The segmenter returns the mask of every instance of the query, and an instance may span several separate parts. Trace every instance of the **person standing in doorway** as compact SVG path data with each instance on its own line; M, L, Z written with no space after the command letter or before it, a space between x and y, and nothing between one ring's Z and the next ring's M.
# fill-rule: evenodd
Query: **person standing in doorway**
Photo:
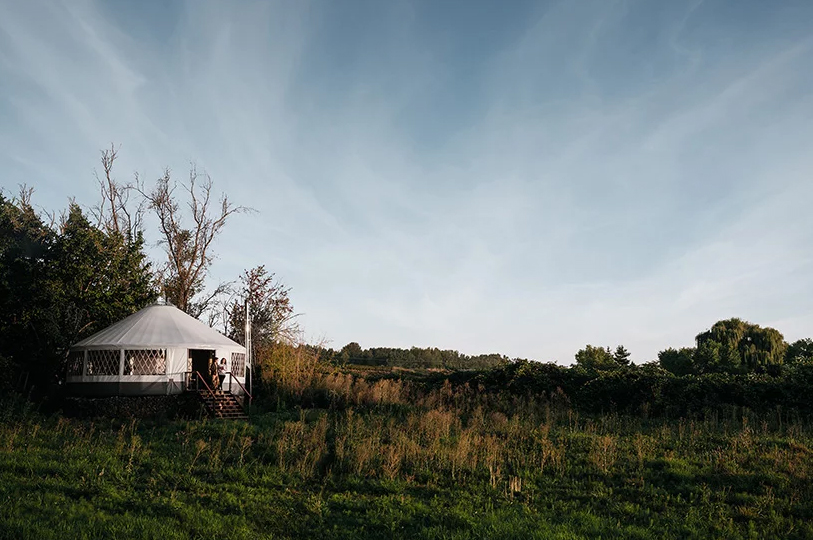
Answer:
M218 372L219 383L218 390L222 391L223 384L226 374L226 359L222 358L219 363L217 368Z
M212 387L212 391L217 391L219 385L218 366L216 356L212 356L209 361L209 374L211 379Z

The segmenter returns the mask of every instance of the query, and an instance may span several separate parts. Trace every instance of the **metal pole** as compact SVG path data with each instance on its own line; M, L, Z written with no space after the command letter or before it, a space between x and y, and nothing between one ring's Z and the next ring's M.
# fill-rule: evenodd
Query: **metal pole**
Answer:
M246 365L248 369L248 390L250 395L252 392L253 369L252 358L252 345L250 309L249 299L247 298L245 302L245 336L246 358Z

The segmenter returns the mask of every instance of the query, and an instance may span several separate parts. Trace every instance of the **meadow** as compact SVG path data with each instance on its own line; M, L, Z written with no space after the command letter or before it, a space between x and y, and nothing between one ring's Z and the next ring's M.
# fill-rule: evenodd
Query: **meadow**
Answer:
M392 379L369 380L337 372L319 381L332 399L324 408L277 407L255 410L250 421L72 418L37 412L20 399L5 404L0 415L0 539L112 538L561 538L813 538L813 427L805 418L779 410L758 414L739 407L729 407L688 418L650 418L643 414L581 414L556 395L546 397L494 395L446 383L416 395L403 381Z

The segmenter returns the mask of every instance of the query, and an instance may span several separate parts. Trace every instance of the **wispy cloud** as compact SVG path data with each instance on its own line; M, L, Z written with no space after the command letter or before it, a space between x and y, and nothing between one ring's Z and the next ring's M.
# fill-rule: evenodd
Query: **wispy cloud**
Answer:
M740 316L761 324L776 324L791 338L803 337L813 322L813 313L800 301L811 293L811 218L803 203L811 197L811 141L813 41L801 21L813 14L813 7L801 1L774 11L755 3L530 2L495 11L474 2L462 13L436 3L204 2L134 5L85 1L0 3L0 166L5 190L25 181L37 187L42 206L59 208L71 194L89 206L95 200L92 170L98 150L113 141L122 144L120 177L137 170L148 179L168 165L180 179L194 160L237 202L258 208L260 214L236 218L219 245L216 277L234 278L243 268L264 263L294 287L294 301L310 334L331 338L337 347L353 339L365 345L435 346L568 362L583 344L625 344L641 362L666 346L690 344L694 335L721 317Z

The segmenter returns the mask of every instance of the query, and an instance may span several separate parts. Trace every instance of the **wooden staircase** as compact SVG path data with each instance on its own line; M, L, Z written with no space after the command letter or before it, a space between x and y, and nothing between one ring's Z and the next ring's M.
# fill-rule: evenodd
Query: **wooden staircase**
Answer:
M210 415L215 418L246 420L249 418L244 408L241 398L233 394L225 392L212 392L207 389L202 389L198 394Z
M247 407L252 402L252 396L238 379L233 378L230 372L225 373L229 376L228 385L223 385L224 390L214 391L209 385L204 377L197 371L186 372L186 391L196 392L210 416L216 418L248 420ZM232 381L242 391L242 395L231 393Z

